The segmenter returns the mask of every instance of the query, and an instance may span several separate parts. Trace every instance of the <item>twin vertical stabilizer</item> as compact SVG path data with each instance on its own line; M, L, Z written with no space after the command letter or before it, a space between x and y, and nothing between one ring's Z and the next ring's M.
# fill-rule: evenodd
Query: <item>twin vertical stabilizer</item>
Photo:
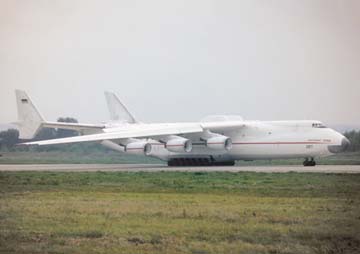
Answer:
M17 124L19 131L19 139L33 139L42 127L56 128L65 129L69 129L79 131L86 130L90 130L93 132L100 132L106 126L102 125L90 124L68 123L46 122L37 109L25 91L19 90L15 90L17 106L18 114L18 120ZM123 123L137 123L137 121L131 114L114 93L105 92L105 96L110 114L111 121Z
M110 92L105 92L105 95L110 115L110 120L113 121L131 123L137 123L137 121L124 105L121 102L115 94Z
M15 90L16 96L18 115L18 120L17 124L19 129L19 139L33 139L40 129L43 122L43 118L32 102L31 100L25 92L20 90Z

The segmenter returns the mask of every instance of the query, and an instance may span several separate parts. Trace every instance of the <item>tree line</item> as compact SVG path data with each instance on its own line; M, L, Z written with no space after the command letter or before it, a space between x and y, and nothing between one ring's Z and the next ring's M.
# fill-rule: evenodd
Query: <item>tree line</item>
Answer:
M352 130L353 131L348 131L344 133L344 136L348 138L351 143L350 148L349 146L348 151L352 151L352 152L360 150L360 131Z

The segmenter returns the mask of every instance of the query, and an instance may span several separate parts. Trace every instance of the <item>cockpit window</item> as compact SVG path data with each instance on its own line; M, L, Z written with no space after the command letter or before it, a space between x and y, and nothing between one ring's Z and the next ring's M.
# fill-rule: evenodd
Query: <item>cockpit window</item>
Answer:
M314 128L327 128L324 124L320 123L313 123L312 126Z

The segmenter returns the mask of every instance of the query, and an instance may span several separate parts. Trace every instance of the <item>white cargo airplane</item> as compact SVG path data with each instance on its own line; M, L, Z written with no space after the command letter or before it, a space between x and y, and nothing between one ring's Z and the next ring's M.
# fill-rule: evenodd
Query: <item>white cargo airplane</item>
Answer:
M120 152L154 157L167 162L169 166L232 165L238 160L284 159L297 158L305 158L303 166L316 166L314 158L326 156L346 150L350 143L344 136L332 129L328 128L318 121L246 121L238 116L210 116L199 122L191 123L157 123L145 124L137 121L114 94L107 92L105 93L111 117L111 122L102 124L63 123L45 121L24 91L16 90L20 139L32 139L42 127L68 129L77 131L82 135L73 137L22 143L26 145L48 145L84 142L98 142L107 147Z

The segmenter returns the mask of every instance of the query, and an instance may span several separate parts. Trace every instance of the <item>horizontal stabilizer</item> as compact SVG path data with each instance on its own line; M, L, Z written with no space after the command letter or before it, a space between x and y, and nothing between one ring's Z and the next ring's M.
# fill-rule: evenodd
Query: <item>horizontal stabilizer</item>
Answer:
M87 130L100 130L104 128L106 128L106 126L102 124L90 124L76 123L58 122L44 122L42 126L45 127L50 128L65 129L78 131Z
M19 130L19 139L33 139L41 128L45 127L49 128L66 129L78 131L82 131L91 130L91 132L102 132L102 129L107 127L103 124L86 124L78 123L56 122L46 122L32 102L29 96L25 92L20 90L15 90L18 113L18 121L16 124Z

